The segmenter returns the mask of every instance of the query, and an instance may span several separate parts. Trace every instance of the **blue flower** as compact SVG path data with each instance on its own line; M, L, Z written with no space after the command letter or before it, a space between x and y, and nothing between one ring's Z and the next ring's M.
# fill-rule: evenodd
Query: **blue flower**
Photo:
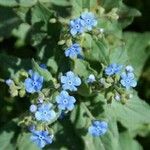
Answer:
M107 122L103 121L93 121L92 125L89 127L88 131L91 135L95 137L104 135L108 129L108 125Z
M35 114L35 118L39 121L41 121L48 122L52 120L56 117L56 113L55 112L52 108L52 104L50 103L44 103L40 105L39 106Z
M127 88L125 89L129 89L131 87L136 87L137 83L137 81L136 81L133 73L124 73L126 72L122 73L121 77L121 81L120 81L123 86Z
M74 58L75 57L79 54L81 53L81 48L79 44L75 43L76 44L71 45L65 52L66 57Z
M127 67L125 68L127 72L133 72L134 70L132 66L128 65L129 66L125 66Z
M84 21L82 19L78 18L74 20L71 20L70 23L70 33L74 36L79 33L83 33L84 31Z
M76 101L74 97L69 95L68 92L64 91L63 91L56 97L56 101L58 104L58 108L62 110L70 110L70 111L74 108L74 104Z
M43 81L43 77L38 74L37 72L32 72L31 69L29 73L31 77L28 77L25 81L24 83L26 91L29 93L33 93L38 92L42 89Z
M81 83L81 79L77 76L71 71L68 71L66 74L66 76L61 76L61 82L63 85L62 86L64 90L77 91L77 88L75 87L80 86Z
M97 25L97 21L96 18L92 12L85 12L81 14L81 18L83 19L85 26L86 29L90 31L93 30L91 29Z
M90 74L87 80L88 83L92 83L96 81L95 76L92 74Z
M32 134L30 138L33 142L37 144L38 147L42 148L46 146L47 144L51 144L53 140L53 135L49 135L48 131L44 131L32 130Z
M114 64L110 64L105 70L105 74L110 76L116 74L117 74L121 71L122 67L122 65Z
M13 80L9 79L8 79L4 82L9 86L10 86L14 83Z
M29 109L31 110L29 111L33 113L34 112L36 112L37 108L37 106L33 104L32 104Z

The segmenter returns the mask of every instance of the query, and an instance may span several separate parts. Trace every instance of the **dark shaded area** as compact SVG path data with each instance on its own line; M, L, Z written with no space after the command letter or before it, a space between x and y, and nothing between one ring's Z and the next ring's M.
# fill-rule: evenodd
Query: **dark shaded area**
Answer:
M124 0L124 1L127 5L138 9L142 14L142 16L140 17L135 18L132 24L125 29L125 31L130 31L143 32L150 31L150 0ZM150 70L150 57L149 57L146 62L143 69L141 76L139 80L137 89L139 96L143 99L148 103L150 104ZM137 138L136 138L143 147L144 150L149 150L150 138L150 133L147 137L143 137L137 136Z
M127 5L137 9L142 13L142 16L140 17L135 18L133 23L124 30L127 31L132 31L141 32L150 31L150 1L148 0L124 0L124 1Z

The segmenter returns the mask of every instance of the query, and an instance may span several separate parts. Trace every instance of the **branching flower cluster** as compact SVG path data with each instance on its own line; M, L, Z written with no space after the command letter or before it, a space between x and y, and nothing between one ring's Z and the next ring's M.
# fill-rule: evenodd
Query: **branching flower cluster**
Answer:
M135 79L134 70L132 66L128 66L124 67L123 64L121 65L114 63L107 66L103 66L101 77L97 77L94 73L89 75L86 81L82 81L80 77L71 70L60 76L59 83L52 83L44 84L46 83L43 76L38 72L33 70L29 70L29 72L23 71L19 71L18 75L19 77L19 81L14 80L10 79L6 80L6 84L9 86L11 95L14 96L18 96L18 94L23 97L27 94L31 96L31 104L29 110L28 118L28 122L23 121L19 124L25 124L30 128L31 136L31 140L35 143L41 148L45 147L47 144L51 144L53 140L54 135L51 129L51 124L60 118L63 113L67 113L73 110L78 99L72 96L84 82L94 89L98 92L105 91L105 97L108 103L112 102L113 99L125 103L125 101L131 97L130 89L136 87L137 83ZM73 39L80 34L90 31L94 28L96 28L97 22L95 15L91 12L86 11L82 13L80 17L70 21L70 33ZM89 134L94 137L103 136L107 131L109 127L109 123L104 119L100 120L95 119L91 121L91 124L87 130ZM79 55L81 55L82 48L78 43L74 42L72 45L65 50L65 57L75 58ZM40 65L41 68L46 70L45 65ZM52 97L55 92L56 96ZM52 86L52 88L49 87Z

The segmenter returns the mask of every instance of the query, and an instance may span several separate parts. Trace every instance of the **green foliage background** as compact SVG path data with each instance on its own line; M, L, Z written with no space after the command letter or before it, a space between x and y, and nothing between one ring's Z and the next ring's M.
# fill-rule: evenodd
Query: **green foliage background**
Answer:
M56 130L56 141L51 145L46 147L47 150L134 150L148 149L148 145L150 141L150 109L149 105L150 93L150 67L150 53L149 10L150 2L147 0L125 0L123 3L122 0L35 0L0 0L0 74L0 78L5 79L13 77L14 73L20 69L29 69L33 66L37 71L44 75L45 79L48 81L55 77L57 78L59 72L65 72L70 68L84 79L93 71L98 74L101 61L106 64L113 62L130 64L134 66L136 75L138 79L138 87L136 88L134 96L130 102L125 105L113 102L111 107L107 107L104 97L101 93L96 96L90 97L90 90L85 86L82 90L78 92L78 100L82 99L80 104L77 104L73 112L64 119L53 125ZM72 62L65 58L62 47L57 44L60 38L62 32L63 26L60 22L50 23L50 19L58 15L62 22L66 21L79 15L85 7L91 9L100 5L104 7L108 13L112 8L117 7L119 10L120 17L118 22L114 21L107 21L103 17L100 21L99 26L107 30L110 37L105 41L98 41L94 39L89 35L85 35L84 47L93 49L93 51L85 54L86 61L77 60ZM18 117L28 110L30 103L27 97L23 98L11 98L8 92L8 87L1 81L0 86L0 150L39 150L29 139L30 134L26 132L22 132L21 128L17 126ZM103 138L93 138L89 135L87 135L85 130L88 126L91 120L86 116L87 108L86 106L90 106L91 113L98 118L106 115L110 123L108 133ZM50 72L43 72L36 63L31 61L32 58L47 65ZM88 46L89 40L91 41L90 47ZM124 50L123 55L121 52L122 47ZM96 104L102 107L96 108ZM107 41L113 44L108 45ZM113 51L109 50L109 45ZM133 21L134 17L138 17ZM101 109L101 114L98 113ZM131 7L136 7L136 9Z

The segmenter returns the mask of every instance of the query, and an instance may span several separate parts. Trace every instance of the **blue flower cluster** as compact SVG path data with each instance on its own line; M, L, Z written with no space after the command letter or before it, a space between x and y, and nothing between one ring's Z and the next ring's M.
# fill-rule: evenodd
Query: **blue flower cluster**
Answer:
M94 27L97 25L97 21L96 18L92 12L86 12L88 11L84 12L83 12L79 18L75 19L70 21L70 32L72 36L75 36L76 34L80 34L86 31L91 31L93 28ZM75 43L73 44L68 48L65 51L65 56L67 57L74 58L80 56L78 57L82 56L81 53L82 48L81 48L79 44Z
M67 113L69 111L73 110L76 99L72 96L70 96L68 92L65 90L72 91L77 91L77 87L79 87L81 83L81 79L71 71L69 71L63 76L61 76L62 91L56 97L56 101L57 107L63 114L63 112ZM54 109L55 108L56 109L53 104L46 100L42 98L38 97L37 102L36 104L34 100L34 102L30 107L29 109L32 115L33 119L37 121L39 125L40 124L47 125L54 121L55 121L55 119L59 118L59 116ZM43 77L38 74L37 72L33 72L32 70L29 70L29 77L26 78L24 82L24 85L27 92L33 94L37 92L40 95L43 85ZM48 131L45 131L44 128L40 130L35 130L35 128L29 131L32 133L31 140L35 143L41 148L42 148L46 145L52 143L53 135L49 135ZM11 84L12 82L11 80L7 80L6 84ZM44 67L44 69L46 69L45 66ZM43 69L43 66L41 66L42 67Z
M35 105L33 103L30 107L30 112L34 114L34 116L37 121L41 121L43 123L47 123L54 119L56 117L56 113L55 112L52 108L52 104L50 103L41 103L43 104ZM31 140L35 143L36 143L38 147L43 148L45 145L50 144L51 144L53 139L53 135L49 135L49 132L48 131L40 130L35 130L35 128L34 126L32 130L30 130L32 134L31 136Z
M108 126L107 122L103 121L93 121L92 125L90 126L88 130L89 134L90 134L95 137L101 136L105 134L107 131L108 130Z
M65 76L61 76L61 80L63 91L61 91L59 95L56 97L56 101L58 105L58 108L61 110L66 111L70 111L74 108L74 104L76 101L76 99L72 96L70 96L68 92L65 90L73 91L77 91L77 87L81 85L81 79L71 71L68 71Z
M114 75L119 74L121 73L121 80L120 81L121 85L127 89L130 89L130 87L136 87L137 83L136 79L135 81L135 76L133 72L134 71L133 67L129 65L125 67L125 70L122 74L121 72L121 71L123 67L124 66L117 64L110 64L105 70L105 74L109 76L110 76Z
M73 36L77 35L75 34L80 34L84 32L85 31L91 31L93 27L95 27L97 25L97 21L96 18L92 12L86 12L88 11L84 12L83 12L79 18L75 19L70 21L70 32L72 35Z
M115 64L110 64L105 70L105 74L110 76L113 75L117 74L121 71L122 67L122 65L120 65L113 63Z

